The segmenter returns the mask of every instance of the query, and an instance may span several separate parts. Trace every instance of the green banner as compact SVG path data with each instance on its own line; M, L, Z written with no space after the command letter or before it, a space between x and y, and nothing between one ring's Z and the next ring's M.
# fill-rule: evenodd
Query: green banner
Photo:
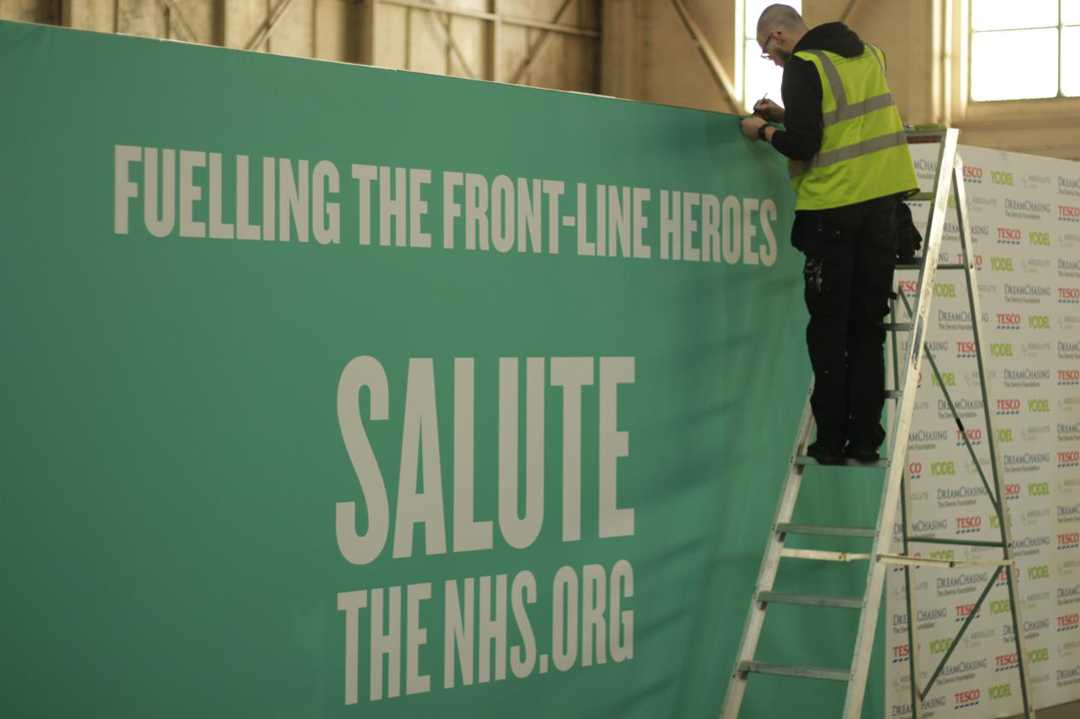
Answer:
M741 137L735 117L597 97L1 22L0 289L4 317L1 533L5 557L0 715L14 717L466 717L713 717L722 699L808 380L799 256L788 243L793 204L784 166L769 148ZM848 665L854 616L792 613L762 639L763 659ZM761 682L751 683L745 716L834 716L843 688ZM836 520L876 506L877 483L808 485L806 511ZM863 572L813 568L796 576L857 593ZM866 716L880 711L876 684Z

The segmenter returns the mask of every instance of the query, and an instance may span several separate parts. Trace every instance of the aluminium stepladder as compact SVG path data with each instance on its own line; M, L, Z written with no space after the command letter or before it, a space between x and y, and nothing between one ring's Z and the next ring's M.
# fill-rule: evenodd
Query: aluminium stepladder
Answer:
M980 329L981 316L961 162L957 154L958 129L924 132L908 131L908 143L939 143L937 171L933 191L909 199L931 203L922 256L916 265L900 265L897 269L919 269L918 290L913 307L903 292L897 293L911 321L897 322L894 302L892 322L885 324L892 337L893 378L898 388L886 394L894 403L887 457L873 464L886 470L875 528L809 525L792 522L805 467L817 462L806 455L814 424L808 394L788 468L722 709L721 719L737 719L751 674L758 673L847 683L842 719L860 719L886 573L891 565L903 567L907 614L912 719L921 717L920 706L1001 574L1006 577L1024 716L1035 719L1026 673L1021 614L1009 518L1002 491L998 457L991 425L990 396L983 359L984 336ZM913 536L908 531L909 484L906 480L906 453L923 357L933 370L999 521L1000 541L994 542ZM964 270L990 456L992 487L988 481L929 350L925 345L936 270ZM766 663L754 660L768 607L772 603L861 610L850 667L846 669ZM917 658L911 570L919 565L943 568L993 567L988 582L923 689L918 686ZM772 591L782 558L815 561L868 561L865 592L861 598L788 594ZM924 558L909 552L909 545L920 542L998 548L1002 554L1000 559L953 560ZM788 535L872 538L873 548L865 554L789 548L784 545ZM955 201L961 246L961 263L938 265L950 194ZM897 332L911 333L905 364L899 364L896 337ZM898 508L902 514L901 553L892 553L894 524Z

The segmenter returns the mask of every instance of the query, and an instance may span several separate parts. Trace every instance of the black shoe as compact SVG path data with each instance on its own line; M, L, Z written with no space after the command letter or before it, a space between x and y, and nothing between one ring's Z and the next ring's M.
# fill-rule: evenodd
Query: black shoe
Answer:
M817 461L820 465L839 465L844 463L844 456L842 451L837 447L826 445L819 441L816 441L807 447L806 454Z
M869 464L879 461L879 454L876 448L872 447L862 447L849 443L845 448L843 452L844 456L862 464Z

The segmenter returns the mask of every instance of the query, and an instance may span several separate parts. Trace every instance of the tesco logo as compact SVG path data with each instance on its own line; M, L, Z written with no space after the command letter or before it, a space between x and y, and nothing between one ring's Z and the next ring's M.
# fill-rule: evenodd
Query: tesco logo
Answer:
M1019 228L1003 227L999 226L997 229L997 235L999 240L1011 242L1018 242L1022 239L1023 233Z

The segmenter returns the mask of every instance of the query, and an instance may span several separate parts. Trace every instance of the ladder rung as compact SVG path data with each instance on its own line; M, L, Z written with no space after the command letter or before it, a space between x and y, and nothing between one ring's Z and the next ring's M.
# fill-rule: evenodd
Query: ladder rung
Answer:
M803 665L780 665L761 662L748 662L744 661L739 664L738 670L739 674L754 673L769 674L805 678L847 682L850 678L850 672L846 671Z
M917 566L934 566L947 568L988 567L1014 566L1014 559L956 560L938 559L897 554L879 554L877 560L885 564Z
M966 269L966 265L959 263L940 263L936 266L938 270L962 270ZM919 263L905 263L895 265L895 270L919 270L923 266Z
M788 523L778 523L775 531L787 533L805 535L836 536L849 536L871 538L875 537L875 529L871 528L818 525Z
M859 462L853 459L846 459L840 464L826 466L843 466L865 468L877 467L886 469L889 465L887 458L882 458L874 462ZM807 455L799 455L795 457L794 464L803 466L820 464L816 459Z
M927 202L933 199L933 193L929 192L919 192L903 199L909 202Z
M769 591L764 591L756 593L755 600L759 602L789 604L824 607L855 609L861 609L863 605L862 598L836 597L821 595L788 594Z
M910 332L913 327L913 323L907 322L888 322L884 323L884 327L887 331Z
M785 547L780 550L780 557L807 560L841 562L868 561L872 555L865 553L855 553L807 549L789 548Z

